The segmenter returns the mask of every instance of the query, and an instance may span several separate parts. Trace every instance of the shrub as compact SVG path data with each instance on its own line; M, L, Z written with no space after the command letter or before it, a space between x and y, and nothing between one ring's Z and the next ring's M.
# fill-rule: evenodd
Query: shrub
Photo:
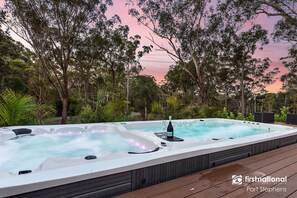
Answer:
M90 105L86 105L82 107L82 110L79 115L80 120L84 123L95 122L106 122L119 121L123 121L127 119L127 115L124 113L127 102L125 100L117 99L116 100L112 100L106 103L107 104L100 103L96 104L96 106L94 110Z
M186 119L190 119L195 117L195 115L196 117L199 111L198 108L194 105L188 105L184 107L180 110L179 117L179 118Z
M275 114L275 121L278 122L286 122L286 116L289 111L289 107L283 106L280 110L280 114Z
M206 106L204 109L199 111L199 117L204 118L213 118L218 117L219 109L216 107L210 106Z
M177 116L178 112L177 110L180 108L181 102L177 97L173 96L170 96L166 98L166 102L167 102L169 109L168 107L167 113L168 115L172 115L174 117L179 117Z
M44 121L53 117L56 115L56 108L55 110L54 106L45 104L38 104L36 108L36 116L35 123L38 124L44 124Z
M243 114L239 112L236 117L237 120L244 120L246 118L242 115Z
M103 119L101 121L109 122L114 121L124 121L126 117L125 113L125 109L127 102L127 101L119 99L112 101L110 101L104 106L102 111L101 114L103 116L99 116Z
M82 111L83 103L84 105L84 100L78 97L71 97L69 98L69 102L68 115L70 116L74 116L80 114L78 113Z
M244 120L249 121L254 121L254 115L252 114L250 114L244 118Z
M153 102L151 105L151 111L148 115L148 119L151 120L159 120L164 119L165 115L164 109L162 105L161 104L157 102Z
M37 106L34 102L33 98L31 96L27 96L19 94L9 89L5 89L0 96L0 126L25 125L24 124L32 123L36 117L36 114L35 114Z
M79 115L79 117L82 123L85 123L96 122L97 118L96 111L93 111L90 105L87 105L83 106L81 111Z
M217 116L219 118L228 118L229 117L229 113L226 107L224 107L222 111L218 111Z

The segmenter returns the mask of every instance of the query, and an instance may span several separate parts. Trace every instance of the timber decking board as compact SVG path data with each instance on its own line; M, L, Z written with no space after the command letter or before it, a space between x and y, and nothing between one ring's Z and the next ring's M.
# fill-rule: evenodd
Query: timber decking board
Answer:
M218 170L217 174L226 172L227 171L222 168L225 167L230 167L232 168L228 171L233 171L234 169L234 165L238 166L239 165L246 165L254 163L258 161L264 166L268 163L261 160L266 157L269 164L270 162L268 158L272 157L279 154L279 159L281 159L287 157L289 155L295 154L294 148L295 149L297 149L297 145L293 145L293 146L275 150L251 157L252 158L246 158L239 161L234 162L211 169L209 169L203 172L199 172L202 174L207 174L208 171ZM155 195L169 191L178 187L187 186L185 185L191 184L199 180L198 173L194 174L192 174L181 178L169 181L165 183L162 183L158 185L152 186L149 188L145 188L141 190L141 197L151 197ZM134 195L133 193L128 195L133 197L137 197L140 195ZM291 151L292 152L284 154L281 158L280 154L287 152L287 151Z
M297 173L292 176L288 178L288 180L289 182L285 184L284 183L280 183L274 186L274 187L285 188L286 188L286 192L282 193L282 196L288 196L296 191L297 177ZM255 198L279 198L279 192L273 192L269 193L262 193L256 196Z
M120 198L131 197L180 197L207 197L211 198L222 197L238 197L242 198L249 197L275 197L280 198L284 197L297 198L297 144L291 145L253 156L217 167L206 170L186 176L166 182L129 193L119 196ZM240 186L232 185L231 180L231 175L240 175L258 176L268 175L275 176L287 176L289 181L285 184L279 183L270 183L267 185L261 185L267 187L286 187L286 193L267 193L263 192L251 193L247 193L246 186ZM258 183L250 183L247 185L254 187L260 186Z

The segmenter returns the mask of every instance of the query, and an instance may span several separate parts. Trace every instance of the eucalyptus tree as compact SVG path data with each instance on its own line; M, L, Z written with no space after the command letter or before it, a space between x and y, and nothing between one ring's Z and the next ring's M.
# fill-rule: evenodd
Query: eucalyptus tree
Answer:
M14 0L7 0L6 3L7 12L11 15L10 19L6 24L9 28L30 44L34 51L38 57L50 83L54 86L58 93L62 102L62 118L61 123L66 123L67 119L69 96L69 89L72 85L71 79L69 79L69 72L74 52L78 45L77 38L81 36L82 33L86 31L96 22L101 21L103 24L106 19L105 13L108 5L112 4L111 0L91 0L87 1L79 0L78 1L66 0L53 1L49 0L26 0L22 1Z
M131 94L132 102L135 108L137 108L142 112L144 119L147 119L148 111L148 107L155 101L157 101L159 92L159 88L156 82L154 77L147 75L137 75L139 76L135 76L134 80L131 83Z
M179 98L183 98L182 99L185 104L191 104L196 105L197 101L197 95L198 93L196 87L196 83L193 79L189 78L188 73L182 67L186 67L188 71L195 73L195 67L192 61L190 63L184 66L178 65L174 65L170 66L169 70L165 76L165 82L162 86L162 89L165 95L170 96L174 94L175 96L179 96Z
M106 68L111 77L112 89L115 93L120 75L125 73L126 66L130 64L136 64L141 69L136 57L137 53L136 52L140 44L141 37L138 35L129 37L129 27L125 25L125 26L120 25L114 29L109 29L109 31L105 31L103 37L105 40L101 49L100 55L100 59L103 64L106 64Z
M0 29L1 27L3 22L4 22L6 12L5 14L4 10L0 10ZM1 28L0 31L2 35L3 30Z
M279 20L275 26L275 29L273 35L275 40L278 41L283 41L290 44L290 47L288 51L288 56L286 57L282 57L281 60L283 60L283 65L288 69L288 73L285 74L281 76L281 79L283 83L283 87L286 91L291 90L297 93L297 88L296 90L297 83L296 78L297 80L297 8L296 1L293 8L292 6L292 12L294 11L295 15L291 16L291 15L292 14L288 15L292 17L284 16L283 15L283 19Z
M289 23L295 23L296 25L297 15L297 2L294 0L252 0L254 1L246 2L244 3L253 3L255 8L257 8L256 12L257 14L261 14L262 13L267 15L268 16L280 16Z
M83 86L83 96L85 103L87 103L89 99L89 94L91 90L90 84L98 77L96 76L101 76L100 74L96 73L96 71L95 67L96 67L101 70L101 65L98 61L98 57L97 50L101 48L103 44L96 42L95 43L95 39L91 32L93 30L90 30L86 32L79 38L78 39L78 45L74 55L73 62L74 69L72 70L76 73L77 78L76 85L74 86L78 87L79 95L80 96L81 91L81 86ZM95 90L93 93L97 92Z
M209 88L213 82L211 71L215 71L216 65L216 58L218 54L219 36L218 32L221 26L221 20L220 13L216 13L213 5L210 0L171 0L167 1L159 0L128 0L131 6L130 12L128 13L139 20L137 21L147 27L153 34L149 38L159 49L164 51L179 65L186 71L188 75L196 84L196 89L199 94L200 100L200 104L202 108L211 102L210 98L213 93L211 93ZM191 61L195 67L194 72L188 70L186 66ZM167 44L162 44L157 41L154 36L160 37L162 40L167 42Z
M267 85L273 82L273 78L280 70L276 68L269 72L270 62L269 58L262 59L253 57L257 49L263 48L258 46L262 46L268 43L267 35L267 31L263 29L260 25L253 25L249 30L240 32L233 32L234 29L230 29L228 36L225 37L223 56L225 63L226 68L228 68L227 79L232 79L231 84L233 88L235 97L240 92L239 108L240 107L242 115L245 115L245 109L246 97L252 97L253 93L258 92L264 92Z
M296 82L297 74L296 70L297 64L297 4L296 0L252 0L248 1L234 0L236 1L230 0L231 4L232 4L238 7L245 8L246 13L250 13L256 16L264 14L270 17L277 17L278 20L274 28L273 36L274 40L278 42L283 41L291 45L290 49L288 51L288 56L282 58L284 66L288 69L289 72L281 77L281 79L283 82L283 88L288 91L291 89L296 91L297 80Z
M140 49L140 43L141 37L138 35L133 36L129 36L130 28L126 25L122 25L119 17L115 16L105 24L97 23L95 27L91 32L92 41L90 45L94 45L94 54L97 58L97 62L101 65L103 71L109 74L107 79L110 79L111 84L111 88L113 92L121 91L126 85L126 100L129 101L130 89L130 76L137 75L142 69L142 68L139 62L140 58L151 51L152 46L142 46L142 49ZM128 111L128 102L125 110Z
M4 90L6 88L12 89L12 90L20 92L27 92L29 89L28 82L30 78L30 72L32 68L32 62L31 58L32 56L32 52L24 47L21 43L13 40L8 34L4 32L0 32L0 90Z

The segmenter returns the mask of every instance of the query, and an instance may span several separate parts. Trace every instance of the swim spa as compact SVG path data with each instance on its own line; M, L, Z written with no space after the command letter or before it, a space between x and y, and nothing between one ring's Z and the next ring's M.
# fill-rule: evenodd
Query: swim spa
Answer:
M225 122L198 120L192 121L183 121L173 122L174 127L174 131L175 136L190 140L191 139L199 140L218 139L225 139L227 138L232 139L242 137L250 136L267 133L273 132L277 130L276 126L272 128L270 127L266 127L258 123L250 122ZM163 120L162 122L148 123L137 123L124 125L126 129L130 131L151 132L161 132L165 133L168 122Z
M291 144L296 143L297 139L297 129L292 127L224 119L205 119L201 120L174 120L173 125L176 131L175 135L183 138L184 142L168 142L156 136L153 132L163 132L167 122L163 121L132 122L99 124L44 126L9 127L0 129L0 155L7 156L6 160L0 159L0 196L43 197L67 197L71 196L94 197L109 197L152 185L239 159ZM29 128L31 133L17 135L11 130ZM19 175L19 171L25 171L30 169L30 173ZM96 156L96 159L86 160L85 156ZM61 150L61 145L67 146ZM38 145L38 141L42 146Z

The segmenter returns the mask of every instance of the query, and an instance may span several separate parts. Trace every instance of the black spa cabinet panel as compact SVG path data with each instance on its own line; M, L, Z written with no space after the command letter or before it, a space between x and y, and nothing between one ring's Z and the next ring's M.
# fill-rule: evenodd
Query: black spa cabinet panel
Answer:
M131 191L131 171L97 178L77 182L49 188L31 192L18 195L12 197L19 198L64 198L69 197L84 198L100 198L111 197L129 192Z
M261 153L275 149L280 147L280 141L278 138L277 140L273 140L259 143L252 145L252 155L260 154Z
M254 121L257 122L262 122L262 113L261 112L257 112L255 113L254 114Z
M286 146L292 144L297 143L297 136L295 136L297 135L283 138L280 139L280 147Z
M297 124L297 114L295 114L287 113L286 122L288 124Z
M204 170L208 168L208 155L201 155L203 156L198 156L180 160L175 161L148 167L135 170L132 170L132 191L164 182L170 180L187 175L193 173Z
M254 120L255 122L270 123L274 123L274 113L272 112L256 112L254 115Z
M217 166L230 162L241 159L247 157L251 156L252 149L252 145L247 145L249 146L245 146L231 149L217 152L209 154L209 168Z

